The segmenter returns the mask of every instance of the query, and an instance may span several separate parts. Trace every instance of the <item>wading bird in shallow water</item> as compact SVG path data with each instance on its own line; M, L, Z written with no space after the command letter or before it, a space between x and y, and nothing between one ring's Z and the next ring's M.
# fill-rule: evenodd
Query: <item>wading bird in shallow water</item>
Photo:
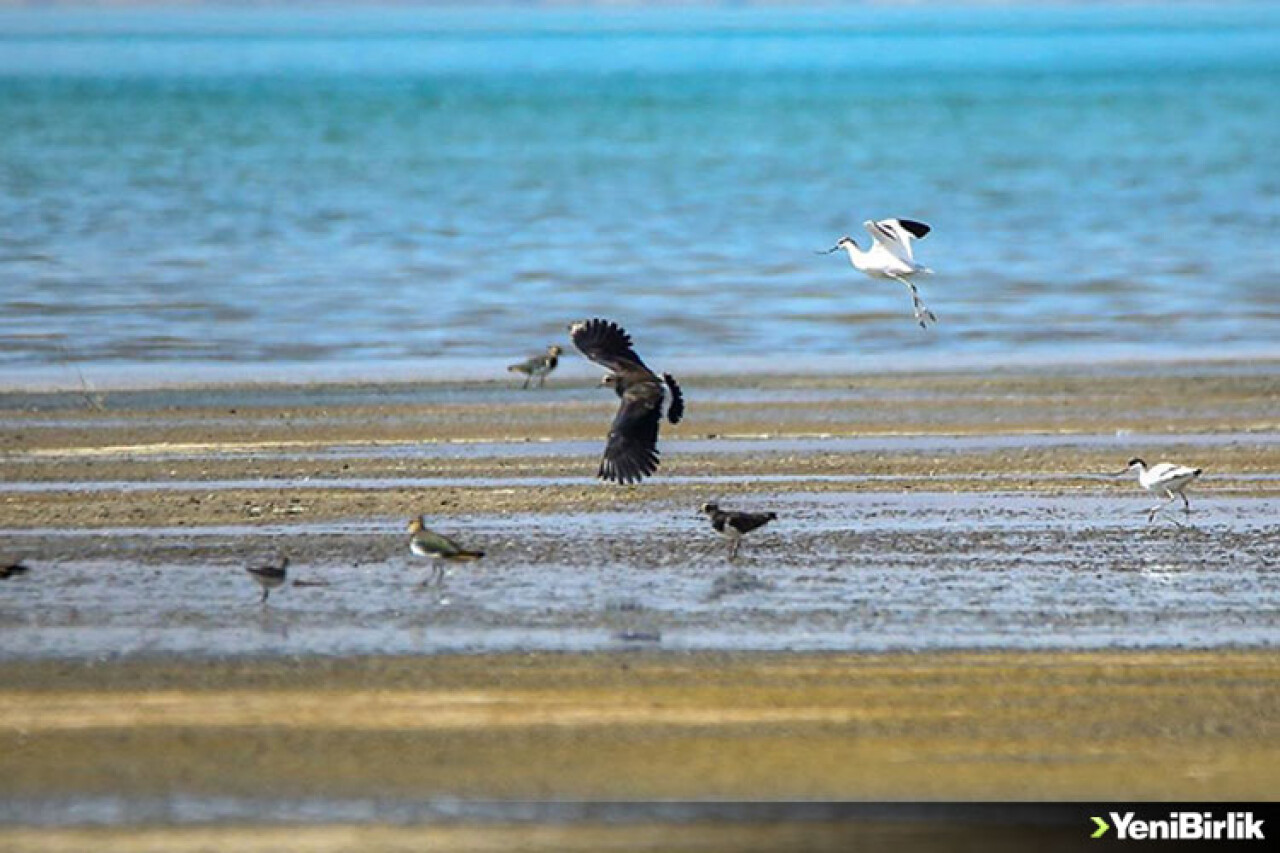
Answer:
M265 605L268 599L270 591L283 585L286 579L289 560L288 556L282 556L278 564L274 565L254 566L247 567L245 570L262 588L261 604Z
M871 277L894 279L906 286L911 294L916 322L924 329L931 322L936 322L936 316L925 306L911 277L920 274L932 274L932 270L916 262L913 255L912 240L924 238L931 230L930 225L914 220L893 218L877 221L867 220L863 224L873 241L865 252L850 236L843 236L833 248L820 254L830 254L842 249L846 251L853 267Z
M729 560L735 560L744 535L763 526L777 518L776 512L756 513L722 510L716 503L708 503L701 506L701 511L708 516L714 529L730 542Z
M521 388L530 388L531 379L538 379L537 387L542 387L547 376L557 367L559 357L563 351L559 345L550 345L544 354L534 356L520 363L509 365L507 369L509 372L525 374L525 380Z
M1201 475L1203 469L1184 466L1171 463L1160 463L1150 467L1140 458L1131 459L1125 469L1118 472L1113 476L1119 476L1133 470L1139 471L1139 484L1148 491L1166 494L1167 500L1151 509L1148 514L1148 522L1154 520L1155 515L1179 498L1183 501L1185 513L1190 514L1189 502L1185 494L1185 489Z
M22 575L29 571L28 567L20 562L11 562L0 566L0 580L5 580Z
M637 483L655 472L659 464L659 453L656 447L666 390L670 391L672 399L665 415L672 425L680 422L684 411L683 395L677 381L669 374L663 373L661 378L648 368L634 351L629 335L617 324L602 318L573 323L569 328L573 343L587 358L612 371L602 379L602 384L613 388L622 402L612 423L598 472L599 478L623 484Z
M443 581L445 574L444 562L470 562L484 557L485 551L464 549L454 541L425 527L423 516L418 516L410 521L407 529L411 535L409 545L410 551L415 555L432 559L435 563L432 576L423 585L438 585Z

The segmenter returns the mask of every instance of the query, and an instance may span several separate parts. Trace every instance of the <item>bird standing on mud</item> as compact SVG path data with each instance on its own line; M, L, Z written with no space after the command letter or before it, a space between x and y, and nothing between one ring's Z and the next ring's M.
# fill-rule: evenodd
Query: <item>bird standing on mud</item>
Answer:
M550 345L544 354L534 356L522 362L510 365L506 368L509 372L525 374L525 380L521 388L530 388L530 383L535 377L538 381L537 387L542 387L547 376L556 369L559 357L563 351L559 345Z
M1139 471L1139 484L1146 490L1158 493L1162 492L1168 497L1166 501L1152 508L1148 513L1148 522L1153 521L1156 514L1181 497L1186 514L1190 514L1189 502L1184 490L1202 474L1203 469L1184 466L1171 463L1160 463L1150 467L1140 457L1131 459L1125 469L1117 472L1115 476L1120 476L1132 470Z
M425 527L423 516L418 516L410 521L407 529L411 536L409 544L410 551L415 555L432 559L435 563L433 574L423 585L437 585L443 581L445 574L444 562L470 562L484 557L485 551L464 549L454 541Z
M923 239L931 230L930 225L914 220L893 218L877 221L868 220L862 223L872 239L872 245L864 252L851 237L843 236L834 247L823 254L829 254L844 248L854 268L872 277L894 279L905 285L911 294L916 322L924 329L937 317L925 306L911 277L918 274L932 274L932 270L914 261L912 239Z
M684 411L683 395L677 381L669 374L663 373L661 378L648 368L634 351L630 337L621 327L611 321L597 318L572 324L569 328L573 343L588 359L609 369L601 384L612 387L622 402L612 423L598 473L599 478L623 484L637 483L655 472L659 464L659 453L656 447L666 388L672 394L666 417L673 424L680 422Z
M708 516L714 529L730 542L730 549L728 559L732 561L736 558L742 538L745 534L762 527L778 517L775 512L757 513L722 510L716 503L708 503L701 506L701 511Z
M262 587L262 595L261 602L265 607L270 591L283 585L287 577L287 570L289 563L289 556L281 556L279 563L275 565L254 566L246 567L245 571Z

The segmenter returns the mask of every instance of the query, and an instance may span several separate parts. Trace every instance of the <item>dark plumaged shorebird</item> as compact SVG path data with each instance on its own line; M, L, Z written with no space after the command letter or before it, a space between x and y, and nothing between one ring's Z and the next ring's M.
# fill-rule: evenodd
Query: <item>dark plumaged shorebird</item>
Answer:
M289 556L281 556L279 563L275 565L249 566L245 570L262 588L262 594L261 603L265 605L268 599L270 591L283 585L287 577L287 570L289 563Z
M17 577L29 571L29 568L21 562L13 562L0 566L0 580L7 580L11 578Z
M550 345L544 354L534 356L520 363L509 365L507 369L511 372L525 374L525 380L522 388L529 388L532 380L536 378L538 382L538 387L542 387L547 376L556 369L559 357L563 351L559 345Z
M759 528L776 519L776 512L756 513L722 510L716 503L708 503L701 506L701 511L708 516L714 529L730 542L729 560L735 559L744 535Z
M624 484L637 483L655 472L659 464L659 453L656 447L666 390L670 391L672 399L665 415L672 425L678 423L684 414L684 399L679 385L670 374L657 375L646 366L634 350L629 335L617 324L602 318L573 323L569 328L573 343L588 359L609 369L611 373L602 379L602 384L612 387L622 402L612 423L598 473L599 478Z
M1184 490L1201 475L1203 469L1184 466L1171 463L1160 463L1154 466L1148 467L1143 459L1134 457L1125 468L1113 476L1120 476L1134 469L1139 472L1139 483L1145 490L1165 494L1167 500L1148 511L1148 521L1152 522L1157 514L1179 498L1183 500L1185 512L1190 515L1189 503Z
M932 274L932 270L914 261L912 239L923 239L932 230L928 224L914 220L893 218L876 221L868 220L862 223L872 239L870 247L864 252L850 236L843 236L834 247L824 254L829 254L842 249L846 251L853 267L871 277L895 279L906 286L911 294L916 322L925 329L929 322L936 322L936 317L922 302L915 284L909 279L918 274Z
M443 581L445 573L444 563L475 561L485 556L485 551L464 549L454 541L425 527L423 516L419 516L409 521L408 530L411 534L409 546L412 553L435 561L433 576L424 585L430 584L435 585Z

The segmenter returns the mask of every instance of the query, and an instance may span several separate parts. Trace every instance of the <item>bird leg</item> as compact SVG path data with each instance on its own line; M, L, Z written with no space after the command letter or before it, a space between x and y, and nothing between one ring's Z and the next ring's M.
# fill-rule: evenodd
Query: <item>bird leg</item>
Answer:
M1149 523L1154 520L1155 515L1172 503L1176 501L1176 497L1172 492L1167 492L1169 499L1151 509L1148 514L1148 519Z
M912 282L905 278L894 275L893 277L908 288L912 297L915 319L922 328L927 328L928 322L937 322L936 317L931 310L926 307L920 298L917 287Z
M264 586L262 591L262 595L260 601L261 605L265 606L269 595L269 588Z
M1185 513L1189 516L1191 511L1190 510L1189 501L1186 496L1184 492L1179 492L1178 494L1181 498L1184 504L1184 509Z
M526 378L522 386L522 389L528 389L530 385L530 382L532 378L532 374L526 374Z
M433 587L439 584L443 576L443 566L437 561L433 561L432 568L432 574L423 580L419 587L421 589Z
M737 556L741 541L741 536L735 536L730 538L731 545L728 559L731 561L735 560Z

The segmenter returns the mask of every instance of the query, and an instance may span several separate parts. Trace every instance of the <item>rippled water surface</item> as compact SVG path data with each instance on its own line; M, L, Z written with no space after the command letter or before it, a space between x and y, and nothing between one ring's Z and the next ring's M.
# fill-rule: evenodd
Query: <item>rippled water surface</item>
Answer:
M950 10L898 8L614 12L268 11L0 11L0 370L182 370L194 364L343 364L376 373L382 363L522 354L562 335L564 321L588 314L614 315L636 331L647 352L700 355L887 355L927 368L955 358L1126 352L1171 354L1211 346L1216 353L1273 348L1280 311L1280 168L1280 11L1273 3L1220 7ZM912 325L904 289L859 278L839 256L815 256L867 217L899 214L934 224L918 255L938 272L923 288L941 323L927 334Z

